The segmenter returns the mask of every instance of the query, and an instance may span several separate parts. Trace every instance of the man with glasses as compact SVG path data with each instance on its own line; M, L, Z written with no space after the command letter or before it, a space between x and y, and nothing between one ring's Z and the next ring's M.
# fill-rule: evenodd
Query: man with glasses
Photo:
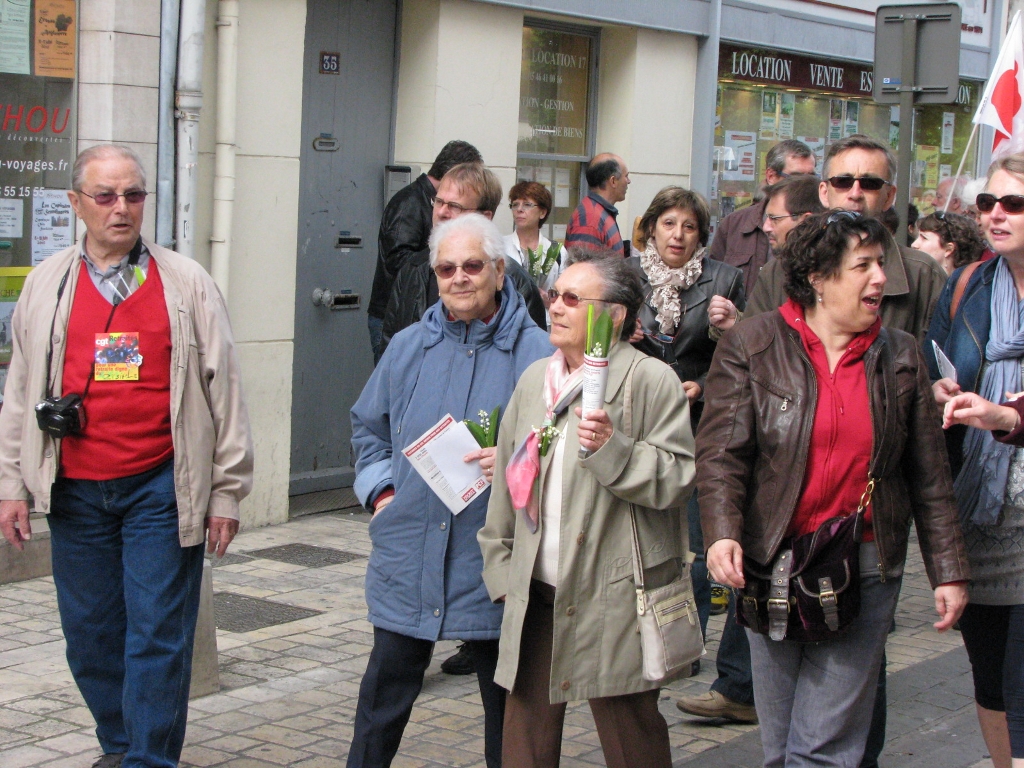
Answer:
M502 197L502 186L494 173L479 163L465 163L453 167L442 178L432 202L432 227L467 213L479 213L489 219L493 218ZM381 357L393 337L401 330L419 321L426 309L437 301L439 295L436 276L429 266L429 250L425 248L414 254L396 276L384 316L380 352ZM541 329L546 326L544 305L537 287L524 268L512 260L506 259L506 274L526 300L530 316Z
M614 205L625 200L630 180L628 167L621 157L608 153L600 153L591 160L586 169L586 178L589 191L574 210L567 228L564 245L567 249L574 246L589 249L607 249L615 251L623 250L623 256L630 256L629 243L623 240L617 224L618 209Z
M383 351L382 338L383 321L395 277L404 264L415 254L426 250L432 227L433 200L442 178L452 167L464 163L483 163L479 150L466 141L454 140L447 143L438 154L430 169L394 195L388 203L382 215L378 238L378 258L367 311L371 345L376 365Z
M177 765L185 733L193 642L197 619L205 539L208 551L223 555L239 527L239 503L252 487L253 451L227 310L216 284L196 262L140 238L146 178L136 152L124 146L100 145L83 151L74 163L70 201L86 232L82 242L48 258L29 275L12 317L13 348L0 423L0 530L17 550L31 537L28 500L48 515L54 580L70 670L97 725L96 732L103 753L93 768Z
M763 226L767 201L762 199L723 218L719 223L710 247L710 257L740 268L744 275L746 292L749 296L760 271L770 258L770 241ZM815 159L812 151L807 145L797 140L786 140L774 145L767 154L764 180L765 186L769 187L790 176L813 174L815 170Z
M830 145L824 161L823 179L819 185L819 198L824 206L876 217L892 206L896 195L895 178L897 161L887 146L865 135L855 134ZM923 341L929 326L931 315L948 276L931 256L900 244L890 236L884 255L884 269L887 279L882 295L881 318L883 326L903 330ZM783 288L783 271L774 260L764 268L747 305L745 317L774 310L783 305L787 298ZM885 670L886 662L883 656L872 723L861 768L875 768L884 743L886 715Z

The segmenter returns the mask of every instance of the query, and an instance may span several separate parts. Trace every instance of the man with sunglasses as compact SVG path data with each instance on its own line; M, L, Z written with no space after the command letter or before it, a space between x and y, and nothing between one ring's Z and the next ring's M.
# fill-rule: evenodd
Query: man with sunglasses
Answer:
M897 190L893 182L896 170L895 158L887 146L869 136L857 134L843 139L830 145L824 163L824 175L819 185L820 202L828 209L836 208L856 212L869 217L877 217L894 203ZM885 269L887 280L884 290L881 314L883 325L906 331L923 340L933 310L946 280L946 274L929 255L899 244L891 238L885 253ZM777 263L770 262L764 269L749 299L746 317L776 309L787 300L782 286L783 274Z
M441 180L433 200L432 227L467 213L479 213L492 221L502 197L502 187L495 174L480 163L465 163L452 167ZM408 262L398 273L394 281L384 317L380 350L381 357L393 337L401 330L419 321L428 307L433 305L439 297L437 278L429 264L429 250L425 248L411 256ZM524 268L511 259L506 259L506 275L526 301L529 315L539 327L546 328L545 308L537 286Z
M95 768L177 765L184 739L193 644L203 567L203 545L222 556L239 528L239 503L252 487L253 451L226 306L213 279L194 261L140 238L146 178L136 152L124 146L100 145L81 152L73 167L70 203L87 230L82 242L48 258L29 275L12 317L13 348L0 423L0 529L17 550L31 537L28 500L48 516L54 581L70 670L94 719L102 754Z
M770 258L770 240L763 226L767 202L766 197L726 216L719 223L710 247L709 257L739 267L744 274L746 292L749 296L760 271ZM763 193L765 189L790 176L814 174L815 170L815 158L810 148L800 141L791 139L780 142L771 148L766 157Z
M867 135L855 134L830 145L824 161L823 178L818 188L821 204L830 209L840 209L869 217L877 217L895 201L896 159L887 146ZM886 280L882 295L881 319L884 326L905 331L923 341L928 329L932 313L948 277L932 256L900 244L890 236L884 255ZM787 298L783 288L783 272L776 260L765 266L747 305L746 317L774 310L783 305ZM875 768L884 743L886 718L885 659L883 655L872 723L861 768Z

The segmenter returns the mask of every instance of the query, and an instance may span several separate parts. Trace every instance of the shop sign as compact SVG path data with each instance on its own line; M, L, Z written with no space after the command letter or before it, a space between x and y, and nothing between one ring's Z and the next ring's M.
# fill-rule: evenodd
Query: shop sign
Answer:
M589 83L592 68L590 36L524 26L521 75L518 152L585 156L587 152L587 126Z
M743 47L722 44L720 50L719 79L743 81L776 86L784 88L809 89L831 93L870 96L873 88L872 69L859 64L820 59L767 49Z
M77 40L77 13L75 0L0 0L0 109L0 267L28 267L39 263L48 255L73 243L74 222L66 191L70 186L74 149L73 137L75 122L74 86Z

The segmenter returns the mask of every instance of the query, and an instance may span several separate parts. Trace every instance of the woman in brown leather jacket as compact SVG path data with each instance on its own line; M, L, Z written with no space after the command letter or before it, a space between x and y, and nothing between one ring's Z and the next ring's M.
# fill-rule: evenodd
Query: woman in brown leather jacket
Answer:
M881 326L878 314L886 278L882 268L886 234L880 222L841 210L809 217L792 232L779 256L790 301L778 310L743 321L720 340L706 383L705 408L697 438L698 490L709 571L718 582L742 589L753 571L776 568L796 537L816 531L823 521L853 513L871 477L875 482L859 550L861 607L855 619L832 639L811 643L773 639L748 629L757 709L767 767L805 765L826 754L838 765L858 765L864 750L882 652L898 599L911 520L916 524L926 568L935 593L939 632L953 626L966 602L967 566L953 498L951 480L926 368L913 336ZM781 627L771 618L772 630L784 628L795 601L783 601Z

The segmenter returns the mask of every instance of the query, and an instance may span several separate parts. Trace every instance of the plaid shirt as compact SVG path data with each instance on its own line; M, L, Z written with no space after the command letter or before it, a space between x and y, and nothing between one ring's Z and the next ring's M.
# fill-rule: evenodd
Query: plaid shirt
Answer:
M564 244L566 248L577 246L590 249L605 248L613 250L621 250L628 256L616 221L617 209L594 192L592 190L579 204L574 211L568 225Z

